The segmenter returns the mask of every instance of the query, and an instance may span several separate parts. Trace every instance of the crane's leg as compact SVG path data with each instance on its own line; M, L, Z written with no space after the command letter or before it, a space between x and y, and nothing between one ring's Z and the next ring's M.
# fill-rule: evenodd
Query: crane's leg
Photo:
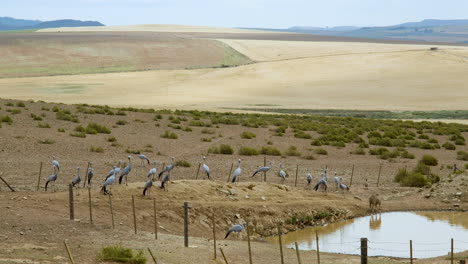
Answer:
M126 186L128 186L128 182L127 175L125 175L125 178Z

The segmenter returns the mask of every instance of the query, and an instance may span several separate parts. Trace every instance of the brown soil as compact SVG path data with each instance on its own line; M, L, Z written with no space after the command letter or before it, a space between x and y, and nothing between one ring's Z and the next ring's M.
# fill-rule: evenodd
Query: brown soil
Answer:
M373 193L380 193L384 211L411 210L468 210L468 198L466 193L467 175L450 176L449 169L432 168L442 177L442 182L429 189L407 188L398 187L392 180L397 168L414 165L416 160L383 161L380 185L376 187L377 176L380 160L373 156L360 156L348 154L355 146L343 148L325 147L330 154L326 156L316 156L316 160L309 161L297 158L266 157L275 162L275 174L278 163L282 162L290 175L284 186L270 171L267 183L262 183L259 176L250 179L248 175L264 161L262 156L249 157L241 156L243 173L239 184L227 184L226 180L231 163L239 159L237 155L209 155L207 160L216 181L207 181L201 171L198 180L194 180L201 156L211 145L230 144L237 150L239 146L264 146L269 139L278 149L285 150L292 144L305 154L310 152L309 140L294 138L290 131L283 137L273 137L267 127L257 129L224 125L211 128L216 134L201 134L202 128L192 127L193 133L168 128L167 114L162 121L153 121L154 114L128 112L126 116L113 116L77 114L83 126L92 121L112 128L112 135L89 135L85 138L70 137L69 133L79 124L55 119L55 113L41 109L55 106L75 112L75 106L26 102L26 108L4 106L9 100L0 100L0 115L10 115L14 121L12 125L2 124L0 131L0 159L2 163L0 173L18 192L13 193L0 183L0 263L66 263L63 239L68 239L77 263L94 263L97 252L101 247L113 244L120 244L136 249L152 248L161 263L222 263L219 259L212 262L210 216L215 209L218 234L218 247L223 247L230 263L248 263L245 235L222 240L225 230L242 219L250 221L254 226L253 242L254 263L279 263L279 251L276 246L264 243L262 237L274 233L277 222L283 222L295 215L315 215L324 211L328 215L312 224L320 224L368 214L367 199ZM167 193L154 186L149 197L141 197L142 187L150 165L142 165L138 159L133 160L134 167L129 179L129 186L116 186L112 187L116 230L112 230L107 196L100 195L98 186L105 174L116 161L126 159L126 149L139 150L151 158L167 163L171 156L191 162L191 168L176 167ZM67 184L73 179L77 165L84 170L87 161L93 161L96 173L94 186L91 191L93 201L94 225L89 225L87 192L83 190L76 197L76 221L69 221ZM328 165L331 172L343 176L345 183L349 183L351 168L354 163L355 169L351 192L344 195L334 192L334 187L326 194L305 189L305 173L311 170L316 179L320 169ZM43 163L41 186L52 171L49 159L54 154L60 162L62 169L57 183L58 193L35 192L40 161ZM187 201L192 204L190 220L191 248L183 248L182 204ZM455 151L439 150L425 151L407 148L419 158L423 153L436 156L441 164L464 164L455 160ZM330 254L321 254L323 263L359 263L359 257ZM154 242L152 198L157 200L160 237ZM137 212L138 234L134 236L130 195L135 195ZM38 122L29 117L31 113L47 115L41 123L48 123L52 128L37 128ZM163 139L158 136L166 130L172 130L180 136L177 140ZM258 135L256 139L248 140L239 138L241 131L251 131ZM371 263L400 263L401 261L388 258L372 258ZM295 262L295 252L286 248L286 263ZM301 252L303 260L314 261L315 252ZM113 148L106 139L114 135L120 145ZM91 146L103 146L104 153L89 152ZM421 261L418 263L448 263L442 259ZM295 187L295 165L300 167L297 187ZM7 113L6 109L22 109L21 113L14 115ZM38 140L53 139L54 144L39 144ZM284 224L284 230L293 230L302 227ZM115 125L117 120L127 120L129 124L122 126ZM199 138L213 138L211 142L201 142ZM58 132L57 128L65 128L65 133ZM455 196L456 192L464 192L461 197ZM446 137L439 137L439 141L444 142ZM467 150L465 145L457 150Z

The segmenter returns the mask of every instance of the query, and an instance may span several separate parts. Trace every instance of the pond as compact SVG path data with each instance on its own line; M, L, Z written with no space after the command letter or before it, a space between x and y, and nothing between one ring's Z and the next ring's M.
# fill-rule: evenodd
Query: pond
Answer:
M413 258L430 258L445 255L450 251L452 237L454 241L454 253L468 251L468 212L389 212L353 219L318 227L312 227L282 235L283 244L289 248L294 248L294 242L298 243L300 250L316 250L316 229L319 236L319 250L325 252L360 255L360 238L368 238L368 256L384 256L410 258L410 239L413 244ZM273 243L278 243L277 237L272 237L267 240Z

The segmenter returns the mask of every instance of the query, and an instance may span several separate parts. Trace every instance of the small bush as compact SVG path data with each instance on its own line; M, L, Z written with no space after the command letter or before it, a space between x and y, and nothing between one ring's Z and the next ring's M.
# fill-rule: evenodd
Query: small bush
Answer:
M434 166L438 165L438 160L434 157L430 155L424 155L420 161L421 162L429 166Z
M50 128L50 125L47 123L38 123L37 127L42 128Z
M208 149L208 153L217 154L232 155L234 152L233 148L231 146L226 144L223 144L219 146L213 146Z
M82 132L73 132L69 134L71 135L69 136L84 138L86 138L86 133Z
M351 154L360 155L364 155L366 154L364 149L359 147L357 148L353 151L352 150Z
M94 134L98 133L109 134L111 133L111 130L108 128L102 125L95 123L89 123L86 128L86 133L89 134Z
M118 125L124 125L128 124L128 122L124 120L119 120L115 123Z
M401 153L400 156L401 158L408 159L414 159L415 157L415 155L406 151L405 151Z
M156 114L153 119L155 121L157 121L163 119L162 115L160 114Z
M174 133L169 131L165 131L165 133L160 135L161 138L172 139L176 139L178 138L177 134Z
M7 109L6 111L12 114L17 114L21 113L21 110L17 109Z
M457 159L459 160L468 161L468 152L464 151L458 151L457 154Z
M239 152L239 155L251 156L255 155L259 155L259 151L257 149L249 147L244 147L244 146L240 148L238 154Z
M115 142L118 140L113 136L111 137L110 137L106 140L109 142Z
M322 146L322 142L320 140L316 139L314 139L313 141L312 139L311 145L316 146Z
M101 147L97 147L91 146L90 149L91 152L102 153L104 152L104 149Z
M327 155L328 153L325 149L321 148L318 148L314 150L314 154L315 153L319 155Z
M192 132L192 129L189 127L185 127L183 130L183 131L188 132Z
M315 160L316 159L315 156L311 155L313 154L309 154L304 156L303 155L303 159L308 160Z
M141 151L139 150L132 150L128 148L126 149L126 153L131 154L138 155L136 154L141 154Z
M457 147L453 144L449 142L446 142L441 146L448 150L455 150L456 148Z
M181 167L191 167L191 163L185 160L177 160L176 162L176 166Z
M41 116L36 115L33 113L30 114L30 116L34 119L32 120L38 121L42 121L43 120Z
M131 249L118 246L109 246L101 249L97 257L97 261L108 261L125 263L136 264L146 264L147 260L142 251L138 251L136 255Z
M201 133L204 134L215 134L215 130L205 128L201 130Z
M278 149L272 146L265 146L261 148L260 152L262 155L277 156L281 156L281 151Z
M242 132L240 136L241 138L246 139L252 139L256 137L256 134L255 134L251 132L245 131L246 132Z
M415 172L411 172L413 173L409 173L405 178L403 178L401 182L402 186L411 187L423 187L427 185L429 185L429 181L423 174Z
M464 166L465 170L468 170L468 164L467 162Z
M465 140L460 138L459 138L454 141L455 145L465 145Z
M0 116L0 123L6 123L10 125L14 122L13 121L11 117L9 116Z
M18 107L26 107L24 103L22 102L17 102L16 105Z
M295 137L297 138L310 139L312 138L310 134L306 133L303 131L299 131L295 133L294 136Z
M79 120L77 116L72 116L68 110L57 110L59 109L55 107L54 106L53 111L56 112L56 119L61 120L68 121L76 123L79 123ZM56 110L58 111L55 111Z
M286 156L296 156L298 157L302 155L303 154L296 149L298 148L294 146L290 146L284 153Z
M65 130L64 128L58 128L57 131L62 133L66 131Z
M6 106L13 106L15 105L11 102L9 102L4 105Z
M37 141L41 144L53 144L56 142L54 140L46 139L42 140Z
M212 142L212 139L210 138L201 138L201 140L200 138L201 142Z

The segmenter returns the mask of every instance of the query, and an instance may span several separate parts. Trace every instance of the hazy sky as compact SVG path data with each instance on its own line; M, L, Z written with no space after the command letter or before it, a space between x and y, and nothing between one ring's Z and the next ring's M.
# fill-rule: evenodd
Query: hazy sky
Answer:
M429 18L444 19L461 19L468 18L468 0L322 0L318 1L310 0L0 0L0 16L8 16L19 18L50 20L68 18L86 20L97 20L107 25L142 24L179 24L236 27L261 27L284 28L292 26L337 26L341 25L374 26L397 24L402 22L417 21Z

